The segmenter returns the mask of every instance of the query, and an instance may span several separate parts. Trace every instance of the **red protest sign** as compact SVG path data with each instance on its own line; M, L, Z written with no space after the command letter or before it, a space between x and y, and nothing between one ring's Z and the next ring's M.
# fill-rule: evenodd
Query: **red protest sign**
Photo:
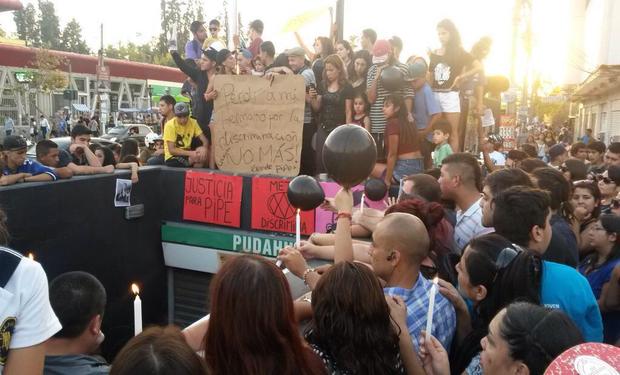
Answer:
M296 210L289 204L286 194L289 181L288 179L252 177L252 216L251 225L252 229L280 232L295 233L295 218ZM314 231L314 211L301 211L301 234L311 235Z
M242 186L242 177L238 176L231 176L206 172L190 171L186 171L184 192L183 219L223 225L227 226L236 227L240 227L240 217Z

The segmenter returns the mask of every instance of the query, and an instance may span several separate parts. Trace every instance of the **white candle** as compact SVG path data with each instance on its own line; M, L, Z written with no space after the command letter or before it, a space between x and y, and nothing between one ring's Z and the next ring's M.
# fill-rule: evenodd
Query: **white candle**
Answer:
M136 284L132 284L131 288L135 295L134 304L134 335L136 336L142 332L142 307L141 300L139 296L139 289Z
M365 193L362 193L360 205L360 213L363 214L364 208L365 197Z
M437 284L438 280L436 276L432 282L429 300L429 307L427 316L426 329L426 341L430 343L431 338L432 324L434 310L435 298L437 291Z
M33 253L28 253L28 257L30 260L34 260L34 256Z
M298 247L300 246L300 209L297 209L296 214L296 233L295 246Z

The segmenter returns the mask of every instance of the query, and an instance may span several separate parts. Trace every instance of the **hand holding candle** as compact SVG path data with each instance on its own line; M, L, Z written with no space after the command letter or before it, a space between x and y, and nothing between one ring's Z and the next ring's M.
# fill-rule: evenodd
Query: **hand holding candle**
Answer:
M360 213L363 214L364 209L365 197L365 193L362 193L360 204Z
M142 332L142 309L141 300L139 296L139 288L135 283L130 286L132 290L135 295L134 304L134 335L136 336Z
M427 316L426 329L426 338L427 342L431 342L432 321L433 319L435 299L437 293L438 287L437 288L438 279L439 278L435 277L432 282L429 299L429 307Z
M296 215L295 218L296 220L295 245L296 248L299 248L300 245L301 225L300 210L299 207L296 211Z

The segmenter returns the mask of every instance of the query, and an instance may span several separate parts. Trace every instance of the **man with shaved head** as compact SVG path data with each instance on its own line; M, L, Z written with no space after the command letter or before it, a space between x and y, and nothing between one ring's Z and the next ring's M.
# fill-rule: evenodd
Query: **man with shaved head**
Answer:
M426 324L430 291L432 282L424 278L420 272L421 263L428 256L430 241L426 228L420 219L413 215L405 213L391 213L383 218L373 233L371 246L369 252L371 259L371 264L376 275L387 283L384 289L385 294L401 297L407 306L408 321L408 329L416 348L420 348L418 341L422 330ZM456 317L453 305L438 292L435 297L435 304L433 318L432 333L448 351L456 328Z

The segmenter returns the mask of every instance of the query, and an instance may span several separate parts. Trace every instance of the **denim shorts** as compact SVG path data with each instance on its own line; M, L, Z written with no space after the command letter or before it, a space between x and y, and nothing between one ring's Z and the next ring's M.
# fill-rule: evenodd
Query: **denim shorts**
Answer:
M403 178L407 176L422 173L424 172L424 158L418 158L416 159L398 159L394 168L393 173L393 178L397 183Z

